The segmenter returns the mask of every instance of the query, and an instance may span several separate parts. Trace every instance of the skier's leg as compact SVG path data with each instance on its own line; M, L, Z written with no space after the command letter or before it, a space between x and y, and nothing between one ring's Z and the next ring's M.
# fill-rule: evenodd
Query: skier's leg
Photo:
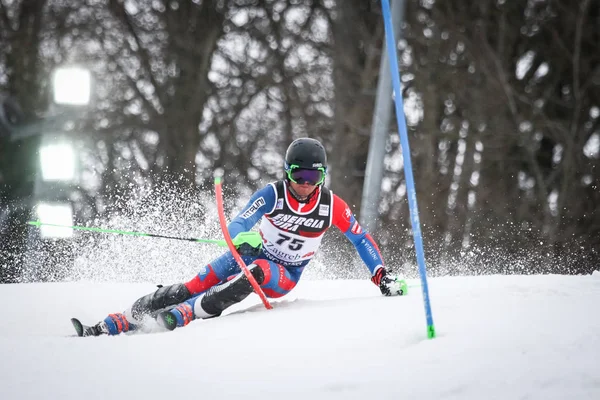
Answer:
M192 320L198 318L209 318L218 316L228 307L245 299L249 294L253 292L253 288L245 273L241 272L221 284L213 287L204 293L189 300L168 311L160 313L157 319L160 323L169 329L173 329L178 326L185 326ZM274 275L270 270L279 267L274 263L266 260L258 259L248 265L248 269L259 285L265 282L265 277Z
M232 274L238 273L240 270L231 252L227 252L203 267L197 275L188 282L176 284L160 288L154 293L144 296L136 301L129 312L124 313L134 322L141 323L145 317L149 316L155 318L158 313L165 309L181 303L197 295L205 292L210 288L226 279L226 277Z
M184 284L180 283L169 285L170 286L161 286L154 292L144 296L135 301L129 310L125 312L126 316L132 321L140 323L148 316L154 317L157 312L165 308L182 302L192 297L192 295Z
M303 267L295 268L289 270L281 265L270 262L270 266L261 287L266 296L272 298L276 298L281 297L289 293L296 285L299 279L303 269Z
M87 335L96 335L106 334L113 335L134 330L143 325L148 318L155 318L160 311L181 303L204 292L213 286L225 280L229 276L240 271L239 267L231 253L227 252L205 266L193 279L188 282L159 287L155 292L143 296L135 301L132 306L123 313L110 314L107 318L92 327L87 331ZM255 257L244 257L245 262L252 262Z
M110 314L102 321L93 326L84 328L84 336L98 336L103 334L114 335L135 330L144 324L146 319L149 317L155 318L157 313L161 310L182 302L192 297L192 296L184 284L180 283L168 286L162 286L154 292L144 296L135 301L133 305L123 313L114 313Z
M243 300L253 292L253 287L244 273L240 272L223 283L212 288L204 293L189 300L168 311L160 313L157 319L159 323L169 329L173 329L178 326L185 326L194 319L200 318L204 319L219 316L228 307ZM285 295L294 288L301 274L301 269L295 270L291 272L282 266L271 261L256 258L253 263L248 265L248 269L268 297L277 298Z
M234 304L243 300L254 290L250 282L243 272L240 273L228 281L209 290L205 294L189 300L187 302L193 309L195 318L207 318L220 315L225 309ZM249 270L268 297L275 298L283 296L291 291L295 286L301 274L301 269L296 273L291 272L282 266L271 261L263 259L257 259L247 266Z
M254 290L250 281L242 271L235 276L224 283L214 287L194 300L192 304L195 318L208 318L220 315L226 308L243 300ZM258 284L260 285L264 282L265 276L270 273L270 262L263 260L255 260L253 264L248 265L248 269Z
M236 261L231 252L228 251L219 257L213 260L201 269L195 277L184 284L192 295L198 295L203 293L215 285L225 281L230 276L239 273L240 269ZM251 263L256 257L243 258L246 263Z

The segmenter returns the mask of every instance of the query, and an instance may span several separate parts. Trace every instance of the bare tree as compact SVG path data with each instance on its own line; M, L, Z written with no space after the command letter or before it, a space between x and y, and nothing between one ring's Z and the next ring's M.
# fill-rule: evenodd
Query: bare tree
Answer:
M374 98L374 94L380 62L383 29L378 2L353 0L338 2L332 22L333 47L331 56L333 61L335 92L335 122L332 139L328 142L330 151L331 183L333 190L346 199L355 210L359 209L367 157L368 145Z

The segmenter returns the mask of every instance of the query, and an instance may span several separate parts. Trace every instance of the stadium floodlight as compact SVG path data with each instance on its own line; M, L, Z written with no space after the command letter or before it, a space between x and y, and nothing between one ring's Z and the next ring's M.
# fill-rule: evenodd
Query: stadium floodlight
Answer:
M89 104L91 92L91 74L89 70L78 67L62 67L54 71L52 82L54 98L55 104L65 105L84 106Z
M43 223L69 226L73 225L73 212L72 205L67 202L58 202L54 203L39 203L36 208L38 220ZM40 226L40 234L42 238L69 238L73 236L73 231L71 228L50 226Z
M75 177L76 164L75 157L75 153L72 145L68 143L50 143L40 147L40 163L42 175L42 179L45 181L73 181Z

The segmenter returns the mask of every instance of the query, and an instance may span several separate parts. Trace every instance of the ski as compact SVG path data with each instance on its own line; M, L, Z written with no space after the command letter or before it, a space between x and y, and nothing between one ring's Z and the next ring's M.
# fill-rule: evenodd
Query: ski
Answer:
M71 322L73 326L74 327L78 337L83 337L84 335L84 331L87 326L83 325L77 318L71 318Z
M76 332L78 337L97 336L103 335L108 333L108 331L102 328L100 323L94 326L88 326L81 323L79 319L75 318L71 318L71 322Z

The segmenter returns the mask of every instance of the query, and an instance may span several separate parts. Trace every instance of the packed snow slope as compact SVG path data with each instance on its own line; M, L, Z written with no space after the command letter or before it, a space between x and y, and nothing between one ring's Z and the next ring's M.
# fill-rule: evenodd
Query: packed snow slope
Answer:
M492 276L437 278L430 280L430 294L438 338L428 341L420 288L413 288L406 298L384 298L368 280L303 281L289 296L274 302L274 310L266 311L254 294L221 318L197 321L176 331L94 338L76 338L69 320L74 315L91 324L109 313L122 310L137 297L153 290L152 284L98 283L43 283L0 286L0 300L4 306L0 332L0 399L23 399L164 399L380 399L476 399L600 399L600 274L586 276Z

